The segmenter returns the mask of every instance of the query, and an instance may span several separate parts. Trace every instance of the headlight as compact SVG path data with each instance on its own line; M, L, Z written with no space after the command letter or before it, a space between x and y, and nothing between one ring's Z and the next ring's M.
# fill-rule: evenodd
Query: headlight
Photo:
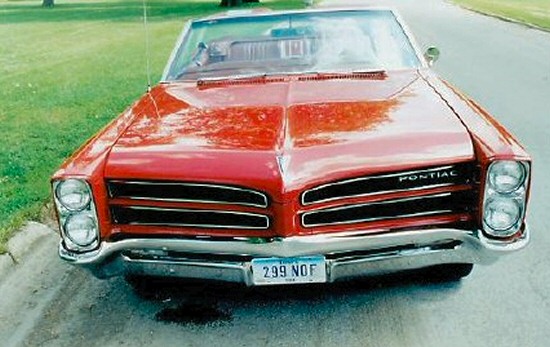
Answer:
M511 199L499 198L498 197L489 200L485 205L484 216L485 223L497 234L500 236L510 236L508 231L516 224L521 216L521 208L519 203L515 200ZM516 232L513 230L512 235Z
M514 161L497 161L490 166L489 171L489 182L492 188L501 193L510 193L519 189L524 183L526 176L525 168L521 163Z
M67 238L76 245L82 247L86 247L92 245L96 241L97 237L97 228L95 220L93 217L86 213L78 213L80 214L71 215L66 219L64 227Z
M91 200L91 193L88 187L87 183L81 180L73 179L69 179L67 180L59 182L55 190L56 197L63 206L67 209L71 211L80 211L86 208L89 204Z
M518 232L522 225L525 212L526 200L529 172L529 166L527 162L504 160L493 162L488 169L484 195L483 208L483 229L486 234L492 237L499 238L506 238L512 236Z
M97 214L90 185L84 180L71 178L53 182L54 200L57 211L64 247L70 251L79 252L87 252L96 249L99 243L100 235Z

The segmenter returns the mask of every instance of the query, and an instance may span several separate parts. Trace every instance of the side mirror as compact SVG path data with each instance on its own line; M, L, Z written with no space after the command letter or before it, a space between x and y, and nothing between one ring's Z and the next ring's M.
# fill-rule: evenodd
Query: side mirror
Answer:
M440 53L439 49L438 48L434 46L430 46L426 51L425 50L424 57L428 63L429 66L433 66L434 63L439 59Z

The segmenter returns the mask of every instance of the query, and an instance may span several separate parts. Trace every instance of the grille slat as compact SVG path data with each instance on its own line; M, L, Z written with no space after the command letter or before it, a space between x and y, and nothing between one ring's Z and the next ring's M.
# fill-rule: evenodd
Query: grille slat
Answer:
M112 206L111 211L113 221L118 224L143 225L168 226L186 227L209 228L246 229L268 229L270 225L269 217L265 215L245 212L213 210L185 209L178 209L136 206Z
M365 196L376 194L398 192L442 187L454 185L471 184L475 177L475 163L463 163L459 164L434 167L404 172L392 173L381 175L361 177L325 184L305 191L300 198L303 205L332 201L341 199Z
M429 216L434 216L452 213L469 213L471 206L475 206L474 202L476 197L475 191L467 191L451 192L428 196L424 196L361 204L356 204L333 208L322 209L310 212L301 214L302 226L307 227L360 223L400 218Z
M268 198L266 194L253 190L239 187L211 184L173 182L131 181L112 180L108 182L108 189L111 198L124 198L138 200L149 200L158 201L181 202L212 203L219 204L231 204L265 208L268 207Z

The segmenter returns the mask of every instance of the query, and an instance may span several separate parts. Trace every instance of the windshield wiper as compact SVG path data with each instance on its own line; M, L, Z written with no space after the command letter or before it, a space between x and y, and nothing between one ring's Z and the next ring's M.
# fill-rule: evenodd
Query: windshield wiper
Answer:
M381 69L374 69L370 70L363 70L341 71L325 71L313 73L313 77L304 73L304 79L353 79L385 79L387 76L385 70Z
M352 73L355 74L373 74L382 73L386 73L386 69L381 68L379 69L374 69L356 70L352 70L351 74Z
M247 74L231 75L215 77L206 77L200 78L196 81L199 83L217 82L224 81L235 81L253 79L258 79L268 77L268 74L264 73L250 73L252 74Z
M198 81L203 83L214 82L218 82L227 80L230 81L236 81L254 79L263 79L273 77L279 77L301 75L317 75L322 74L325 72L311 71L299 71L295 72L267 72L244 74L240 74L223 76L213 77L207 77L199 78Z
M266 80L273 77L298 76L303 75L307 76L326 77L328 78L332 76L336 77L353 75L366 76L376 76L385 77L386 70L382 69L374 69L370 70L363 70L341 71L307 71L285 72L268 72L244 74L215 77L198 78L197 83L199 85L229 81Z

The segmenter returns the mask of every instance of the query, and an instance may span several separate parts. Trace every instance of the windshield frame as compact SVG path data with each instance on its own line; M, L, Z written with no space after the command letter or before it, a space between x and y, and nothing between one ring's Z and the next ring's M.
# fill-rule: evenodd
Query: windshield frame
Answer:
M168 78L169 74L181 47L190 34L193 24L202 23L217 20L234 19L256 17L267 17L287 14L318 13L360 12L369 11L386 11L392 14L412 48L412 51L419 63L419 66L412 68L393 69L390 71L409 70L416 70L420 68L430 68L418 45L416 40L398 12L394 8L378 7L355 7L353 8L329 8L311 9L276 11L256 12L247 10L239 11L235 11L235 15L230 11L212 16L189 20L185 23L166 65L161 78L160 83L174 83L185 80L200 80L203 78L191 78L175 80ZM228 79L246 77L239 74L215 78L216 79ZM281 75L287 75L287 73L281 73ZM342 71L333 71L337 73Z

